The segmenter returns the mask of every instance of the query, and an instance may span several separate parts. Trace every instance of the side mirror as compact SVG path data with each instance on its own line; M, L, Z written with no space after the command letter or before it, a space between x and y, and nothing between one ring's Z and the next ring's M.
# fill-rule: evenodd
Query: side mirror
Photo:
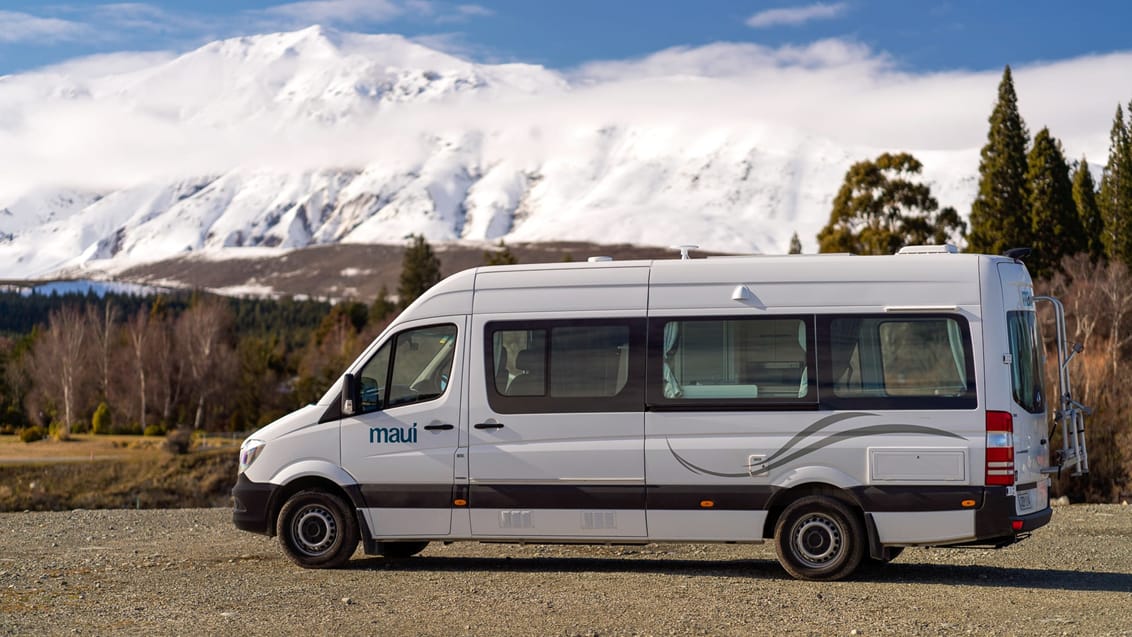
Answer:
M357 383L354 374L347 373L343 377L341 396L341 412L343 416L353 416L356 412L355 408L357 392Z

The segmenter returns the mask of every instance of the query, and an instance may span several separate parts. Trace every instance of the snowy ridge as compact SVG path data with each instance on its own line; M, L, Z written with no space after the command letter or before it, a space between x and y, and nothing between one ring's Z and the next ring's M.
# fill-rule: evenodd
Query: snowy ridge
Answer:
M110 270L185 254L236 255L248 248L285 249L332 243L401 243L409 234L422 233L431 241L579 241L651 245L698 244L707 250L782 253L796 230L809 250L828 215L830 203L850 163L890 150L845 145L811 133L752 118L644 112L597 89L574 86L563 75L533 65L476 65L391 35L358 35L313 27L301 31L218 41L176 58L117 73L84 76L52 71L0 79L0 137L7 127L36 125L37 117L76 122L74 130L104 138L63 140L85 153L98 144L138 165L102 162L121 171L91 176L90 183L0 188L0 278L44 277L60 271ZM974 195L978 149L914 151L925 162L927 179L940 203L965 211ZM148 166L143 158L157 144L179 160L171 166ZM687 79L649 80L649 85L687 83ZM121 121L129 122L111 134L100 129ZM615 112L602 107L610 102L626 104ZM260 143L253 154L243 140Z

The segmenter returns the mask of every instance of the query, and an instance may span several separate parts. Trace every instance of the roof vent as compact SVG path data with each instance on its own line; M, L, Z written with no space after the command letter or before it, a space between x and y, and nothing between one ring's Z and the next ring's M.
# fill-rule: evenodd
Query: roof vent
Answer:
M959 251L957 247L951 244L944 244L942 245L928 245L906 246L900 249L897 253L898 255L917 254L957 254Z
M591 263L606 262L613 261L613 257L609 256L591 256L586 260Z

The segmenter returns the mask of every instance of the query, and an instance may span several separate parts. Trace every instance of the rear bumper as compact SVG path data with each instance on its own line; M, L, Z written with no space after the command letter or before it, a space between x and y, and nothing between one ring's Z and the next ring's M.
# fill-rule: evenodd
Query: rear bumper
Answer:
M1016 514L1016 499L1014 495L1007 495L1007 487L985 487L982 505L975 513L975 530L978 541L998 545L1005 545L1021 539L1030 532L1047 524L1052 516L1052 509L1047 506L1045 509L1024 515Z
M274 530L271 517L272 505L275 494L279 487L277 485L252 482L242 473L232 491L233 522L236 527L242 530L273 536Z

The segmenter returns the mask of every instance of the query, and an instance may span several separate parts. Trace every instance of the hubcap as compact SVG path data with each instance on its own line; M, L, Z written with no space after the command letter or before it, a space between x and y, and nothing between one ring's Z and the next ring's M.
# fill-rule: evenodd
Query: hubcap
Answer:
M293 516L291 526L291 535L294 540L293 544L297 550L309 556L318 556L326 552L334 543L338 534L338 526L332 513L325 506L314 504L303 508Z
M840 526L832 519L827 516L819 514L811 514L801 519L794 525L791 537L791 543L795 556L808 567L817 568L825 566L840 556L843 546L843 535Z

